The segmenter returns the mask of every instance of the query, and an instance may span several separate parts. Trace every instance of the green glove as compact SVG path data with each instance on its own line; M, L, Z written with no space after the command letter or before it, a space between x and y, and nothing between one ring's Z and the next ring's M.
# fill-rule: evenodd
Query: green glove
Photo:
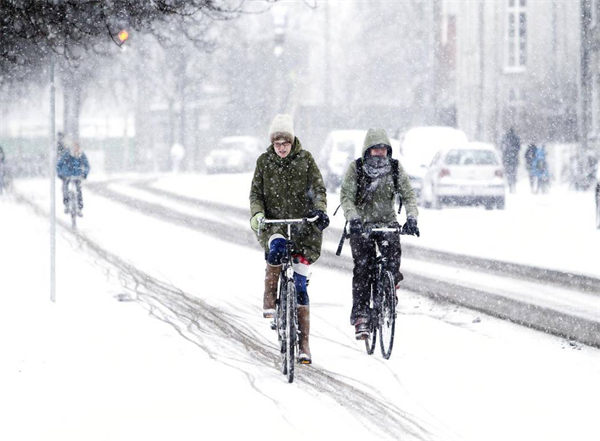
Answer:
M258 232L260 222L265 218L265 217L264 213L260 212L258 212L251 218L250 223L252 229L256 232Z

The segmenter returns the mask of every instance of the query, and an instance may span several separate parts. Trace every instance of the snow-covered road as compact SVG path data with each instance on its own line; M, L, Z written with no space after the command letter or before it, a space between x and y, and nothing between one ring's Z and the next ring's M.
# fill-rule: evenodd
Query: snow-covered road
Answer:
M600 391L600 352L451 305L443 305L407 292L402 305L393 358L385 362L378 354L368 357L348 326L350 280L347 274L316 265L311 286L313 367L301 366L295 383L289 386L279 372L274 334L260 316L261 252L222 237L225 233L243 241L246 224L236 216L226 217L162 199L160 204L206 220L200 229L191 229L180 214L172 222L160 220L88 192L80 238L60 229L57 304L47 304L47 235L44 223L31 210L6 200L2 205L0 267L9 269L0 282L6 308L0 331L3 336L14 336L6 346L7 361L2 368L2 412L10 418L0 429L1 439L203 439L208 435L226 440L234 436L263 437L282 429L292 438L334 439L350 436L371 439L597 439L600 433L595 420L594 402ZM38 204L45 204L43 182L23 182L16 187ZM210 229L211 222L231 224L231 232ZM190 190L187 182L198 177L183 177L176 191ZM232 197L222 194L219 201L241 206ZM135 302L116 302L116 296L135 298ZM121 185L121 193L142 191ZM214 194L219 183L215 181L206 193ZM160 185L177 186L176 177ZM26 425L33 418L41 424Z

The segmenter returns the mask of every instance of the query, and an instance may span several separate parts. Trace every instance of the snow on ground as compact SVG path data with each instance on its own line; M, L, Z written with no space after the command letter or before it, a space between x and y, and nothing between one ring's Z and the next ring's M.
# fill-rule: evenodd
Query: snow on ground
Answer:
M142 297L135 301L117 302L116 295L132 293L125 274L62 227L58 228L57 302L49 302L49 240L46 220L10 200L0 201L0 290L3 294L0 324L3 353L0 375L1 440L157 440L230 439L235 436L261 438L284 432L289 439L358 439L519 440L599 439L595 402L600 392L600 351L589 347L571 346L565 341L449 305L440 305L407 293L402 304L395 348L391 360L383 361L379 354L367 356L361 343L354 341L348 318L350 299L350 275L315 266L311 287L313 367L299 366L296 382L288 385L277 369L275 336L260 315L263 262L260 251L221 241L217 232L202 233L146 216L88 192L81 232L101 247L157 279L218 311L241 327L237 332L250 336L267 355L236 343L238 336L224 336L209 325L189 323ZM245 207L250 175L188 176L162 178L158 185L176 192ZM427 232L439 216L465 219L484 216L492 228L502 224L501 216L520 217L514 208L522 195L516 194L504 214L469 208L435 212L423 209L421 226ZM385 403L403 424L394 425L371 418L360 406L359 393L370 393L373 403ZM25 181L15 186L44 207L48 205L44 181ZM464 249L488 236L476 229L464 241ZM385 424L395 428L394 436L381 430ZM214 215L196 210L194 214L212 219ZM424 429L410 435L405 432L419 425ZM536 230L523 220L523 228L530 233ZM583 210L581 201L568 210ZM240 228L239 221L231 220L231 228ZM560 251L565 241L553 244Z

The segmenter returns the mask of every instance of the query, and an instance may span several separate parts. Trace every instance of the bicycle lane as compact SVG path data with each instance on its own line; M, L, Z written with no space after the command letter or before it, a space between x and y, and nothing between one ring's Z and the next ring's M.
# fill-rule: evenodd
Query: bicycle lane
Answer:
M117 206L111 201L89 195L84 223L72 241L75 247L92 254L95 265L112 280L118 283L156 318L170 325L176 332L219 363L246 376L248 383L263 403L257 405L275 408L264 412L264 426L269 425L270 415L277 414L279 423L288 425L302 433L311 433L322 439L341 433L371 435L376 433L385 438L406 436L410 439L430 439L432 434L441 432L432 421L424 421L393 402L385 400L372 385L353 384L349 379L317 364L312 368L300 368L295 383L287 388L284 377L280 374L275 335L260 316L261 290L248 290L247 286L261 286L263 266L258 251L227 244L225 255L239 256L241 264L235 271L236 285L229 285L233 278L226 265L219 265L218 250L223 247L222 238L243 238L247 233L218 231L210 222L203 225L206 235L190 234L189 225L201 226L181 219L184 229L139 213L135 210L123 209L122 204L139 209L144 204L128 199ZM149 250L145 233L151 231L154 253ZM205 282L209 278L223 280L223 286ZM328 415L327 429L322 428L324 414ZM105 216L94 219L102 211ZM380 424L382 418L387 424Z
M490 427L490 415L497 415L494 409L507 406L508 390L518 397L520 391L514 389L535 377L529 369L519 373L513 368L508 369L508 383L500 381L498 386L486 384L480 377L479 370L498 377L507 376L492 365L507 367L506 359L521 357L531 362L529 354L518 341L528 334L522 330L517 331L507 324L492 324L493 320L484 320L483 324L473 325L473 316L454 311L454 307L440 309L438 305L427 305L424 299L414 299L413 310L404 311L397 335L408 337L398 339L391 362L383 362L375 357L367 357L362 347L352 340L351 330L347 323L347 312L349 308L349 279L324 270L321 277L313 281L313 313L318 322L314 325L313 354L322 354L315 366L306 372L306 378L299 376L298 383L306 384L313 382L320 394L333 393L340 386L333 387L328 377L313 376L320 365L341 376L343 384L348 383L353 387L343 386L339 392L338 402L345 402L359 390L375 388L374 392L380 399L379 411L402 401L413 402L400 407L404 412L420 415L413 430L419 425L419 421L433 420L433 425L445 427L446 436L439 439L456 439L457 432L464 436L473 434L492 439L479 424L464 421L466 408L473 415L478 415L483 423ZM364 404L366 397L358 396L360 405L353 411L371 416L370 424L379 425L382 419L371 417L379 408ZM528 343L540 344L546 353L558 343L552 339L547 340L536 334L532 337L527 337ZM262 321L251 318L259 315L258 306L250 306L247 321L255 320L256 329L266 326ZM480 396L473 391L473 387L488 391L492 402L485 401L485 406L479 406ZM494 341L497 336L496 326L501 326L503 334L515 334L514 341ZM528 412L516 412L521 408L510 403L515 410L510 412L509 421L519 422ZM541 422L524 421L521 430L526 432L540 426ZM444 371L456 380L449 383L444 379L440 380L438 366L444 366ZM205 224L205 233L222 236L223 230L211 230L215 225ZM265 346L269 345L274 336L266 331ZM482 354L487 360L473 359L472 351ZM249 280L247 285L260 286L261 280ZM260 296L254 295L253 305L260 305ZM455 355L464 359L452 364L447 361L455 359ZM533 381L536 387L527 387L533 391L539 388L539 381ZM182 286L183 277L177 276L177 285ZM249 294L246 288L240 298L245 299ZM537 394L543 402L544 391L540 390ZM134 218L133 212L128 212L126 219ZM397 410L393 414L397 417L404 413ZM508 435L505 427L499 434ZM490 338L491 334L494 344L488 345ZM131 247L126 247L129 259ZM452 411L461 408L459 415ZM250 259L257 260L254 252ZM170 248L158 246L163 251ZM455 388L462 384L463 390ZM456 405L457 396L461 404ZM562 365L553 361L552 365ZM468 405L471 399L474 405Z

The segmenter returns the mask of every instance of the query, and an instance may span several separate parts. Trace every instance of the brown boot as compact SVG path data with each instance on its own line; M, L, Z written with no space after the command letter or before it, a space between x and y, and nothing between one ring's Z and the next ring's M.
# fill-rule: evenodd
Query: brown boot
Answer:
M265 275L265 284L263 302L263 318L273 318L275 315L275 305L277 294L277 287L282 265L274 266L267 263Z
M298 305L298 322L300 334L299 351L298 362L302 364L311 364L312 362L310 350L309 345L310 323L310 310L308 305Z

